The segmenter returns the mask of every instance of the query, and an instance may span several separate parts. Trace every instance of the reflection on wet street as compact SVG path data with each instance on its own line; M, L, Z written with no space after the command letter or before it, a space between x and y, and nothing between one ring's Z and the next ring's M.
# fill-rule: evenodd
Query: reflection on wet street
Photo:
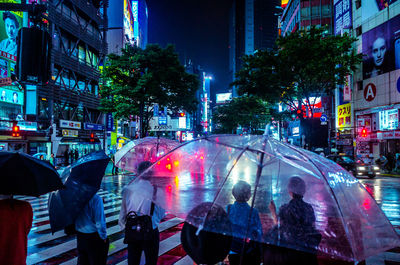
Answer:
M390 177L381 177L373 179L364 178L359 180L365 187L368 192L372 195L389 220L396 229L400 228L400 178Z

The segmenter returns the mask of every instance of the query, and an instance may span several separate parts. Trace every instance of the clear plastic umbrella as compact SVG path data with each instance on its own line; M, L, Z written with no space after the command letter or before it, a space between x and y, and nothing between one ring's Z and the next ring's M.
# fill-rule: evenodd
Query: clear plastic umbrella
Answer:
M161 157L179 145L180 143L176 141L164 138L158 137L147 137L139 139L130 141L117 152L115 154L115 164L120 168L131 172L136 173L137 167L140 162L145 161L155 162Z
M337 164L314 153L262 136L217 135L191 141L180 146L164 156L138 178L132 181L129 185L134 185L139 178L150 179L152 183L165 191L157 193L155 202L168 211L184 219L191 225L201 230L228 235L306 252L315 252L320 255L348 261L361 261L368 257L398 246L400 241L392 226L373 198L354 177ZM251 196L248 202L253 212L259 213L262 227L262 235L251 233L253 224L249 221L246 228L236 232L234 227L217 225L204 224L208 215L195 216L197 211L190 211L203 203L211 203L217 207L227 210L227 205L234 203L235 199L232 195L232 188L240 181L244 181L251 185ZM288 208L296 193L304 195L303 199L304 212L314 216L308 219L314 230L302 227L308 221L296 209L291 212ZM291 216L300 220L290 220L293 227L282 227L286 220L282 220L284 211L295 214ZM274 224L269 205L272 200L276 203L278 223ZM290 182L295 175L306 184L292 190ZM295 238L285 238L289 233ZM165 166L173 163L173 167ZM316 233L319 238L314 240Z

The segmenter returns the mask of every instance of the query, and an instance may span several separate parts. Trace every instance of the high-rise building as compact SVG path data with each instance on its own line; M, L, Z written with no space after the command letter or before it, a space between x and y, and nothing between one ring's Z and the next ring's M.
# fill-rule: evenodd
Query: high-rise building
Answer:
M389 159L395 160L394 155L400 152L400 125L399 120L400 96L400 1L352 1L352 31L357 40L355 44L355 50L364 55L362 64L349 80L349 86L342 87L342 94L351 100L348 104L338 106L338 114L339 118L337 127L341 129L346 127L353 128L355 147L355 154L368 162L377 160L380 154L384 155ZM346 106L349 111L345 112Z
M283 36L298 29L303 28L308 28L311 26L315 26L319 25L323 26L328 25L328 33L332 33L333 20L332 19L332 5L331 0L289 0L287 2L282 15L280 19L280 31Z
M234 80L235 74L241 67L241 57L246 54L246 55L253 54L256 50L272 48L274 44L277 34L277 25L276 6L279 4L277 0L266 1L264 0L234 0L230 12L229 35L229 63L231 78L231 80ZM237 96L235 90L233 92L233 96Z
M147 45L148 14L147 5L145 0L115 0L110 2L108 9L109 18L108 33L109 52L119 54L122 48L124 48L126 44L133 45L143 48Z
M51 153L56 154L56 160L59 165L65 163L66 153L81 155L101 148L104 134L103 115L98 109L99 105L99 92L100 66L107 52L106 34L107 20L106 8L109 0L100 1L96 0L81 1L75 0L64 1L48 0L40 0L35 2L46 5L46 14L40 23L42 29L48 32L52 38L51 59L51 77L49 81L43 84L29 81L23 84L25 89L18 88L15 83L2 87L2 102L0 106L2 124L1 131L0 148L7 150L21 150L31 154L44 153L45 158L49 158ZM0 64L3 85L14 69L17 49L11 49L15 42L15 36L19 28L32 26L32 21L25 12L1 11L2 23L15 23L15 30L5 29L0 35L9 41L1 41L0 46L1 53ZM7 137L6 133L10 128L11 121L17 122L22 133L20 137L14 138ZM32 1L6 1L18 4ZM94 139L90 142L91 134ZM13 45L2 45L6 43Z

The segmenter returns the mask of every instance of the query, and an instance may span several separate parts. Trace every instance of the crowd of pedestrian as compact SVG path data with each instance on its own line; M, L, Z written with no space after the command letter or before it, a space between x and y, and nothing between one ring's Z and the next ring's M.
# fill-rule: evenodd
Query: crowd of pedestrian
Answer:
M291 200L277 211L275 204L272 200L269 205L274 225L267 233L263 234L259 213L256 209L250 206L248 202L252 195L250 185L244 181L240 181L234 185L232 192L235 202L226 206L226 212L232 227L232 241L228 258L230 265L244 264L249 265L269 264L267 265L292 264L300 260L306 264L316 264L316 249L321 239L321 235L315 228L315 217L313 207L304 201L303 197L306 191L306 183L299 177L291 177L287 187ZM165 210L154 202L157 194L162 197L164 191L152 182L152 172L150 167L152 163L145 161L139 164L138 173L142 177L132 185L129 185L122 190L122 203L118 222L125 235L124 242L128 247L128 265L139 265L143 251L148 265L157 265L160 238L158 227L161 221L165 216ZM8 196L0 198L0 242L0 264L25 264L27 253L27 237L32 225L32 209L29 203L13 199ZM106 264L109 245L107 237L106 225L103 202L99 195L95 194L86 205L75 220L74 228L77 238L78 264L85 265L99 265ZM279 239L283 246L297 245L300 241L304 249L298 250L277 247L275 241ZM262 241L273 243L269 245L261 245Z

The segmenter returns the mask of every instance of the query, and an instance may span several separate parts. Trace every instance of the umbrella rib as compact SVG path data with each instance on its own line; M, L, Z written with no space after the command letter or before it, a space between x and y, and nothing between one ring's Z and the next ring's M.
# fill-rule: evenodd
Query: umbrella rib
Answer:
M290 148L298 153L299 153L307 158L310 163L318 170L323 178L328 184L329 189L333 198L338 206L339 214L340 214L344 229L345 229L346 233L346 234L350 235L347 225L343 222L344 218L343 212L339 206L339 203L335 194L333 191L332 187L329 184L325 176L322 172L310 158L302 153L298 150L294 148L289 145L289 149ZM353 244L350 239L349 242L351 244L351 248L353 256L353 259L356 259L353 249L354 249L354 244Z

